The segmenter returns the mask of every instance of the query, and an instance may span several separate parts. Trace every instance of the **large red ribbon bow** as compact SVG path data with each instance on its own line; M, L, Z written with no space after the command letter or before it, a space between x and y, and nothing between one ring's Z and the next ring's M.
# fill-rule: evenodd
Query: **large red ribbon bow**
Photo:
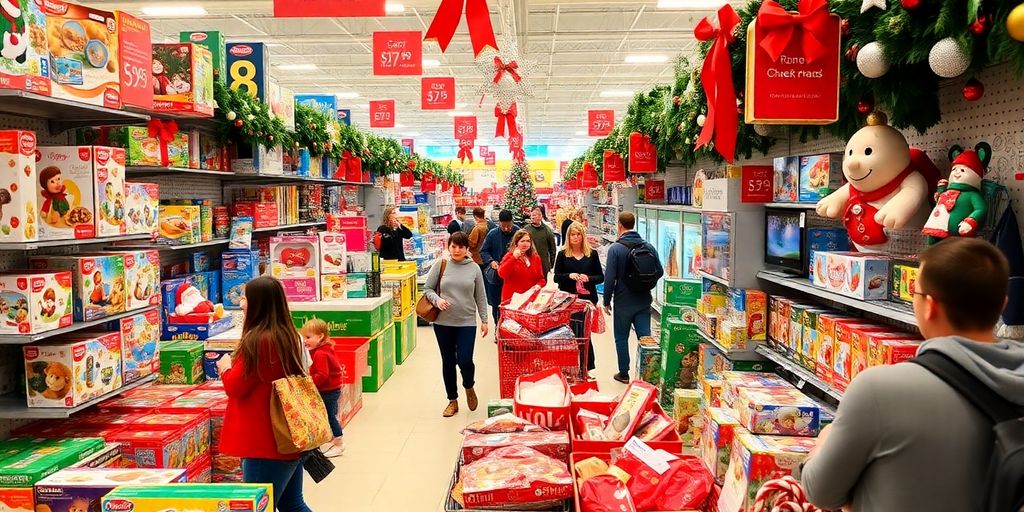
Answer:
M736 109L736 94L732 76L732 63L728 47L735 39L734 31L741 20L730 4L726 4L717 11L718 27L716 28L708 18L704 18L694 29L695 37L700 41L714 40L712 45L705 59L701 73L701 79L708 104L708 111L705 124L696 142L696 147L700 148L708 144L714 135L716 151L731 163L734 159L738 125L738 117Z
M466 159L468 158L471 165L474 161L472 150L474 146L473 141L460 141L459 146L458 158L460 159L460 162L464 164Z
M489 9L486 0L442 0L440 5L425 35L424 40L436 40L444 53L451 41L462 17L464 7L469 32L475 56L479 56L481 52L488 47L497 49L497 44L491 22Z
M517 70L519 66L517 62L513 60L508 63L504 63L499 56L495 56L494 59L495 74L493 79L493 83L497 84L500 80L503 74L507 72L512 77L516 83L520 82L522 79Z
M826 0L799 0L798 13L794 14L788 12L774 0L765 0L758 12L755 22L755 28L762 39L760 47L766 51L773 61L777 61L794 37L800 37L800 46L805 57L812 62L827 55L829 50L819 36L828 33L830 17Z
M156 138L159 142L161 157L161 165L165 167L169 165L169 143L174 140L179 130L177 123L173 120L164 121L159 119L151 119L147 125L149 136Z
M495 137L505 137L506 133L506 125L508 130L508 136L513 137L520 135L516 124L517 112L517 104L513 102L509 108L503 112L500 106L496 106L494 112L497 122Z

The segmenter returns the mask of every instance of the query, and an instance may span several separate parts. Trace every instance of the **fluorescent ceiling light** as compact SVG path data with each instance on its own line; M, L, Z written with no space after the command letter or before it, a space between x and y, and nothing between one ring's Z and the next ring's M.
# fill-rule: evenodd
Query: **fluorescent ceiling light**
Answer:
M720 0L657 0L657 8L662 9L695 10L716 10L727 2Z
M403 4L394 2L385 2L385 10L387 14L393 14L404 13L405 7Z
M634 94L634 92L629 90L605 90L600 93L600 97L632 97Z
M655 64L666 63L668 60L668 56L661 54L633 54L625 56L625 62L632 64Z
M578 131L574 133L576 134L574 135L581 136L589 136L589 133L586 131Z
M467 106L467 104L465 103L457 103L456 106L457 109L462 110L460 109L465 109Z
M435 68L440 66L441 64L439 60L435 59L423 59L422 64L423 68Z
M286 71L310 71L318 69L316 65L311 63L299 63L297 64L280 64L277 66L279 70Z
M359 98L360 94L357 92L340 92L335 94L336 98L341 99L352 99Z
M459 111L453 111L448 113L451 117L464 116L468 116L473 115L469 112Z
M398 129L402 129L406 128L406 126L402 124L396 124L391 128Z
M142 12L145 16L154 17L170 17L175 18L204 16L208 14L206 9L199 5L192 5L168 4L166 5L158 5L143 7Z

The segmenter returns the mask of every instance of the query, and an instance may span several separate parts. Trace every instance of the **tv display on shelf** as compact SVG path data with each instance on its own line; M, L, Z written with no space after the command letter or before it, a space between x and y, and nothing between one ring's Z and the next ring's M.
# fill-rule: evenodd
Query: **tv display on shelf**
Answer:
M766 228L764 261L768 267L797 275L806 275L807 269L806 234L805 212L801 210L779 209L767 208L765 222Z

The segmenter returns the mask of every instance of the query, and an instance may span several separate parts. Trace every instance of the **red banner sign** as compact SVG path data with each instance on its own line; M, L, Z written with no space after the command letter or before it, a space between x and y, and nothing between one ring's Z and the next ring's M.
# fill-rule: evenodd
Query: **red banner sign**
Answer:
M664 200L666 191L665 186L665 180L645 180L644 197L646 201Z
M434 192L436 188L437 182L436 178L433 174L429 173L425 173L421 179L421 192Z
M615 114L614 110L592 110L588 112L588 135L594 137L601 137L609 135L614 128L615 120Z
M369 102L370 128L393 128L395 125L395 100L374 100Z
M456 93L455 78L451 77L427 77L421 79L421 110L454 110L456 103Z
M767 203L773 201L773 166L766 166L744 165L741 172L741 202L748 203Z
M629 141L629 160L628 164L630 173L653 173L657 171L657 166L658 156L656 148L648 136L634 131L630 136Z
M385 0L273 0L274 17L382 17L386 15Z
M484 164L490 166L495 165L496 163L496 154L492 152L489 153L483 157L484 159Z
M122 104L148 109L153 109L153 87L150 75L153 64L153 55L151 31L150 24L140 19L121 11L117 11L118 37L120 64L120 93Z
M422 75L422 33L418 31L403 31L401 32L373 32L373 67L374 75Z
M477 120L476 116L459 116L454 118L454 138L461 141L470 140L475 140L477 137Z
M603 154L603 160L604 182L617 182L626 180L625 166L622 157L618 153L613 150L605 150Z

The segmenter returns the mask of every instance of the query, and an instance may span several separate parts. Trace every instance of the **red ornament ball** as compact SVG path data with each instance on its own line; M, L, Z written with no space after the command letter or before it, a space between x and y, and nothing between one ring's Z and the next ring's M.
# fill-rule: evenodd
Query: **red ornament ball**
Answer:
M857 102L857 110L861 115L866 115L874 111L875 106L873 101L869 99L863 99Z
M243 125L243 121L240 119L236 119L234 122L234 126L237 128L241 128Z
M921 0L901 0L901 5L904 9L909 10L914 10L921 6Z
M983 15L979 15L975 21L969 26L969 30L973 35L978 36L984 35L989 29L990 24L987 16Z
M673 104L675 105L679 105L681 102L681 98L678 96L674 96L673 99Z
M983 97L985 89L983 83L972 77L966 84L963 89L962 92L964 99L971 102L976 101Z

